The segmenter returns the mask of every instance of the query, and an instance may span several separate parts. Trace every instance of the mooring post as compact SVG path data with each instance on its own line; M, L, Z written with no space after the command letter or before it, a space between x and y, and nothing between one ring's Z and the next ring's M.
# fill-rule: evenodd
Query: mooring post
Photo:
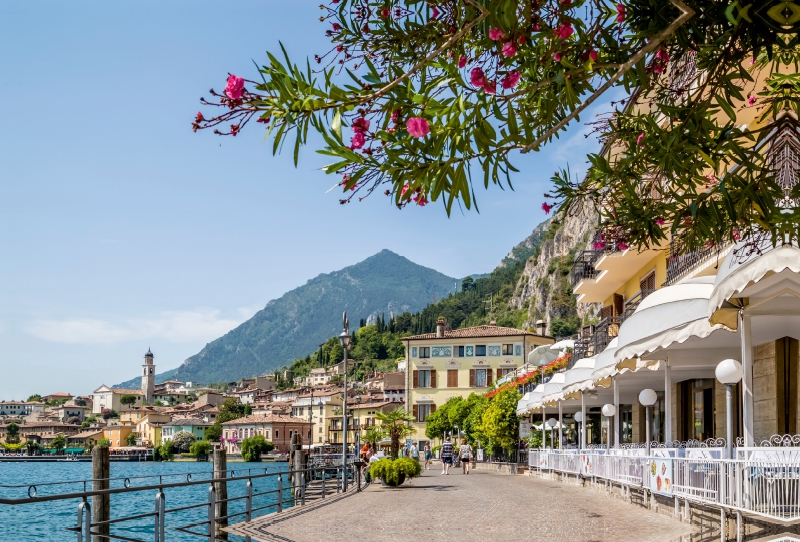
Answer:
M215 503L215 512L216 522L214 531L217 538L227 539L227 534L223 529L228 526L227 511L227 481L214 481ZM222 479L227 478L227 469L226 450L221 447L215 447L213 451L213 479Z
M95 446L92 450L92 490L95 491L109 489L110 465L109 447L105 447ZM92 496L92 515L93 523L107 522L110 518L110 494ZM105 523L96 526L95 534L92 538L93 542L105 542L110 532L110 524Z
M291 456L293 459L293 493L297 500L298 494L302 504L305 504L305 492L304 473L303 471L306 467L305 453L302 448L302 438L299 433L295 433L292 437L291 446Z

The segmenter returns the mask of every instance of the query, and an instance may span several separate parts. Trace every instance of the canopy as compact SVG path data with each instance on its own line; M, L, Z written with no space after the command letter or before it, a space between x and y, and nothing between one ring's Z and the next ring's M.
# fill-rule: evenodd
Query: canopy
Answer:
M553 361L558 358L558 351L552 349L552 345L542 345L532 350L528 355L528 362L538 367L539 366L544 365Z
M618 363L666 348L674 343L683 343L691 337L705 338L723 327L721 324L714 326L708 322L708 301L713 289L714 277L700 277L655 291L643 300L632 315L620 327L616 351L613 358Z
M537 400L541 398L544 387L544 384L538 384L535 389L524 394L522 398L518 403L517 408L517 415L520 416L525 414L531 410L531 406L534 400Z
M565 373L565 381L563 387L563 393L565 398L571 394L582 390L592 386L592 373L594 372L596 363L596 356L586 358L583 358L577 361L572 368Z
M617 348L618 338L614 337L609 343L606 349L596 355L595 364L595 369L592 373L591 378L594 384L616 373L616 361L614 358L614 353Z
M543 385L540 398L536 398L530 403L535 409L549 402L560 399L561 390L564 384L566 373L555 373L548 382Z
M572 339L567 339L556 342L552 345L550 345L550 349L559 352L564 350L568 348L574 348L575 341Z

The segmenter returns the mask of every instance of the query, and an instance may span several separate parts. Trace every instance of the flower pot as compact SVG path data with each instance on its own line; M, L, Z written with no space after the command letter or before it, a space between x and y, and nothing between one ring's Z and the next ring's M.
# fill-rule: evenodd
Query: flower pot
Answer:
M381 484L384 486L393 487L397 487L401 485L405 480L405 474L401 473L400 472L398 479L396 483L391 483L387 482L382 479L381 480Z

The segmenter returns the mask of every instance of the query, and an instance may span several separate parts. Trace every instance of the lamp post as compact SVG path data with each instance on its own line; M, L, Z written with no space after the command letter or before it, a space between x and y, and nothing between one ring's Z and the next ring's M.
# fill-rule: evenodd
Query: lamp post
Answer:
M343 432L343 450L342 455L343 459L342 470L343 468L342 491L346 492L347 488L347 427L348 423L347 416L347 368L348 352L350 344L349 323L345 311L343 314L343 331L339 337L341 345L343 348L343 407L343 424L342 428Z
M608 428L606 442L606 450L608 451L610 447L611 431L611 418L615 417L616 411L616 407L612 404L607 404L602 407L602 413L607 419L608 424Z
M553 449L553 430L557 423L557 421L555 418L551 418L547 420L547 425L548 425L550 429L551 439L551 449Z
M715 375L718 381L726 386L726 401L727 455L728 459L732 459L733 445L733 429L732 406L733 398L732 387L742 379L743 371L741 364L737 360L731 359L727 359L720 362L715 369Z
M583 444L582 440L583 434L581 427L581 423L583 422L583 414L580 410L574 414L574 419L577 425L578 435L578 446L579 450L583 448Z
M657 400L657 395L655 391L651 389L645 389L640 392L639 399L640 404L644 405L646 409L645 415L646 435L646 440L647 456L650 457L650 449L651 445L650 440L650 409L652 405L654 405Z

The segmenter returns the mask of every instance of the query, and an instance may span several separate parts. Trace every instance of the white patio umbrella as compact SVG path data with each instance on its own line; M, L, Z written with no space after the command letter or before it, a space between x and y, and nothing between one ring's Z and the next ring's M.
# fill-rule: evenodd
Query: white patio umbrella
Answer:
M566 339L557 342L552 345L550 345L550 349L556 351L560 352L565 350L568 348L574 348L575 341L572 339Z
M528 355L528 361L529 363L538 367L549 363L558 358L558 351L551 348L555 345L542 345L532 350Z

